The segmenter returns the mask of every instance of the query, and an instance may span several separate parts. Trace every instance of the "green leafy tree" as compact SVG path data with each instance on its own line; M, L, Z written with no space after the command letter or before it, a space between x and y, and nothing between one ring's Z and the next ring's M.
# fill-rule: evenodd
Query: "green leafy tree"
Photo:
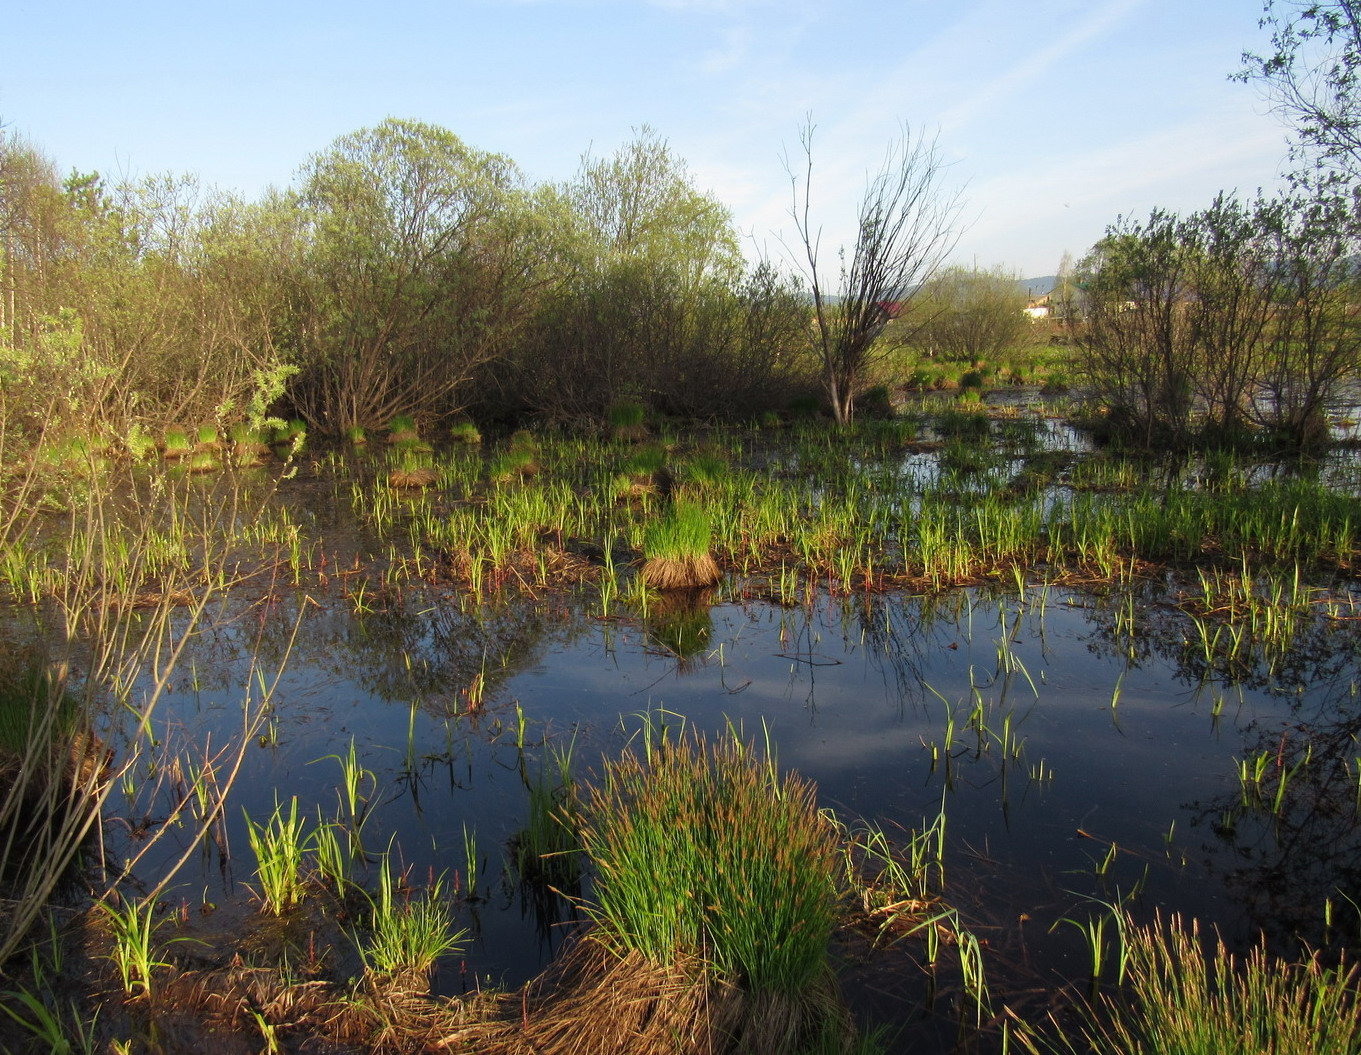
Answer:
M1004 268L951 267L941 270L914 300L912 312L903 320L915 334L913 340L950 359L982 362L1018 345L1031 326L1024 314L1026 299L1016 274Z
M1221 195L1209 208L1183 217L1156 209L1145 223L1121 219L1079 267L1088 306L1088 326L1080 345L1088 387L1106 405L1110 430L1146 447L1184 447L1196 439L1231 440L1249 429L1266 429L1293 446L1311 446L1327 440L1323 409L1359 364L1357 230L1346 195L1329 192L1241 201Z
M136 426L218 421L240 411L251 394L255 371L278 365L272 335L277 320L279 284L266 281L271 247L261 243L253 209L201 188L192 178L158 176L110 187L99 175L74 173L63 181L38 151L12 140L0 144L0 171L5 193L0 196L0 282L6 338L0 370L21 420L15 424L57 435L67 431L111 441L125 440Z
M748 287L730 213L722 204L696 187L686 165L652 129L646 127L609 158L584 157L576 177L553 194L557 274L539 302L533 325L516 358L513 386L519 408L553 420L602 422L609 406L621 399L643 402L662 412L705 415L723 412L782 369L778 347L752 345L756 331L786 334L772 314L777 297L765 297L759 281ZM748 379L744 368L760 363Z
M443 417L460 410L462 393L477 367L502 351L522 311L521 295L532 274L531 243L518 237L517 223L523 218L523 180L509 159L470 148L449 131L417 122L390 119L375 127L344 136L305 165L297 198L305 242L295 280L296 352L301 371L293 387L293 399L312 422L331 432L384 425L398 412Z
M1296 176L1307 182L1340 177L1350 180L1361 174L1361 96L1357 95L1361 70L1361 6L1351 0L1266 0L1260 25L1270 31L1270 48L1263 53L1244 52L1237 79L1264 84L1279 113L1293 126L1298 139L1292 154L1306 166Z

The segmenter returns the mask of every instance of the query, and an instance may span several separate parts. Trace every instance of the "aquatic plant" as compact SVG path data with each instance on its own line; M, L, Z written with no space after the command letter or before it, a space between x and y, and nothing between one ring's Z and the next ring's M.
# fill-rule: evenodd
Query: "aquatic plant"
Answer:
M175 459L187 456L193 449L194 444L188 431L180 426L170 426L165 429L163 436L163 453L166 458Z
M391 419L388 426L388 442L394 444L411 443L420 439L419 431L414 417L408 414L398 414Z
M398 896L389 862L385 859L379 871L379 887L376 899L371 897L368 933L356 939L356 945L366 968L384 975L409 978L425 976L440 957L461 949L467 931L453 929L453 905L444 892L442 877L436 878L428 888L416 895L404 886Z
M539 471L539 452L536 444L522 443L518 446L513 441L511 446L496 457L489 466L488 473L490 479L497 483L506 483L518 478L533 475Z
M482 442L482 436L476 425L472 421L465 420L454 423L449 430L451 440L456 443L467 444L478 444Z
M674 504L667 515L651 522L645 527L642 548L646 559L641 573L649 585L658 589L693 588L715 584L722 575L711 554L712 520L704 507L689 502L679 501Z
M391 487L402 489L421 489L433 486L438 480L438 472L433 466L418 464L414 459L403 459L403 463L389 471L388 480Z
M99 1040L98 1009L85 1009L73 998L63 1008L45 988L39 993L21 988L0 994L0 1009L39 1046L32 1050L48 1052L52 1055L74 1055L78 1053L93 1055L100 1050Z
M620 400L610 405L606 413L606 417L612 439L621 442L639 442L647 437L646 418L646 409L641 403L625 400Z
M221 464L213 450L209 449L202 449L191 452L182 463L185 472L196 474L203 474L215 472L221 468Z
M1091 1052L1097 1055L1212 1055L1246 1051L1288 1055L1351 1055L1361 1047L1361 997L1357 967L1344 964L1328 967L1317 952L1296 963L1274 958L1260 943L1242 958L1229 953L1220 939L1208 947L1196 923L1177 917L1127 929L1129 996L1102 995L1094 1004L1080 1006L1077 1030L1050 1020L1043 1033L1018 1038L1030 1052Z
M306 879L303 868L305 852L308 839L305 833L306 820L300 817L297 797L293 795L287 815L281 803L276 802L274 811L264 823L258 825L246 814L248 840L257 862L257 894L265 910L277 916L283 916L302 900Z
M148 898L140 901L125 898L118 902L101 901L96 910L111 931L113 942L108 956L118 970L124 992L130 996L142 995L151 998L153 991L153 978L156 971L169 965L168 961L157 958L155 934L165 920L155 921L155 898Z
M827 946L836 916L837 832L817 812L813 786L794 775L779 776L772 761L731 736L711 745L699 736L682 736L642 757L631 750L606 765L601 784L589 792L581 839L597 875L590 913L619 951L637 950L654 963L669 964L677 957L702 956L720 975L752 990L797 994L827 971Z

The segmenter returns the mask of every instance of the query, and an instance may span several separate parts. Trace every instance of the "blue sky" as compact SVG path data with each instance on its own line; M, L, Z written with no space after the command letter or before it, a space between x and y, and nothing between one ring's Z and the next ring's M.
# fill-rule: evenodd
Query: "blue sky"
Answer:
M647 123L687 161L696 183L728 205L753 250L780 255L780 234L791 236L789 182L781 157L799 151L799 129L809 114L816 126L814 209L829 246L849 234L859 193L904 125L937 137L949 188L962 188L966 229L955 258L1033 275L1052 273L1065 249L1080 257L1118 215L1203 207L1220 189L1247 192L1276 184L1286 147L1286 131L1256 88L1227 81L1245 47L1264 48L1260 0L736 0L426 0L222 3L8 0L0 78L0 122L46 152L63 169L97 170L113 177L189 171L209 184L253 197L270 184L285 186L305 159L338 136L396 115L443 125L477 148L508 154L533 180L567 180L586 151L606 156Z

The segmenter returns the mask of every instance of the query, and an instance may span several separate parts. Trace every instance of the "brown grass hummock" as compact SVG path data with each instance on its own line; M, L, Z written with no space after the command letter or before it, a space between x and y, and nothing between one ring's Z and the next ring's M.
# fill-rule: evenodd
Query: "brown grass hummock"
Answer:
M392 487L418 489L432 486L437 482L438 474L434 468L426 466L402 466L392 470L389 476L389 483Z

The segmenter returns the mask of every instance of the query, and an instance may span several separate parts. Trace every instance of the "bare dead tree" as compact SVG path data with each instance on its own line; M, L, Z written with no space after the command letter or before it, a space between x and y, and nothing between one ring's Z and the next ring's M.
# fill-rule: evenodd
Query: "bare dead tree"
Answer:
M888 147L882 168L869 180L859 207L856 241L848 265L844 246L839 251L839 288L830 290L821 259L821 227L812 220L813 142L814 125L809 121L800 134L804 162L798 172L786 157L793 198L791 213L800 240L791 255L811 287L814 311L811 336L835 420L842 425L853 420L856 393L868 370L898 344L886 338L887 324L907 307L959 241L960 192L941 187L944 166L935 141L905 129L901 137Z

